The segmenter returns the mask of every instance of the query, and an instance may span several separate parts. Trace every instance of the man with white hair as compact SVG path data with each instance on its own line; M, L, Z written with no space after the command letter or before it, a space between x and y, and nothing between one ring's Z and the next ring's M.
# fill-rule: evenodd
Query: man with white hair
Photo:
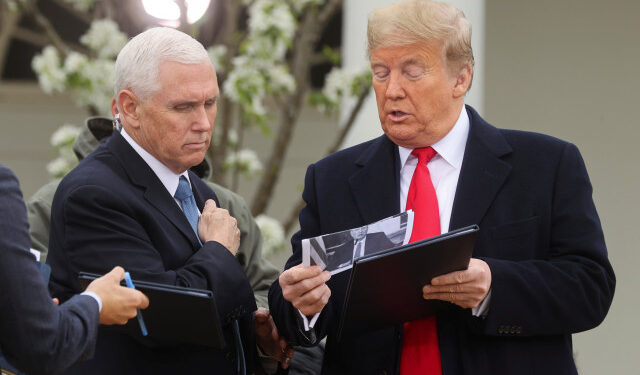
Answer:
M213 191L188 168L202 162L210 143L217 107L219 92L215 71L203 46L190 36L170 28L153 28L134 37L119 53L115 68L115 98L111 106L121 128L61 181L52 205L48 263L52 268L50 288L53 296L65 300L80 289L78 271L103 273L116 264L122 265L136 279L213 291L226 342L223 350L174 342L160 342L101 327L94 358L69 368L68 374L231 374L254 371L255 345L286 364L291 353L287 350L266 310L257 311L252 288L236 255L240 239L237 221L221 208Z
M605 317L613 297L616 279L610 264L585 165L575 145L542 134L494 128L463 102L471 83L474 63L471 45L471 27L461 11L449 4L423 0L408 0L371 12L368 25L368 48L379 115L384 136L341 151L308 167L303 195L307 204L300 214L301 229L292 239L294 252L279 279L272 285L269 296L271 311L281 332L294 343L310 345L327 336L323 374L464 374L483 375L506 374L576 374L570 334L596 327ZM338 335L349 271L332 277L318 267L301 267L301 239L361 226L395 214L409 208L415 212L411 242L477 223L480 229L468 269L435 277L429 284L415 288L425 299L447 300L446 309L433 316L340 339Z

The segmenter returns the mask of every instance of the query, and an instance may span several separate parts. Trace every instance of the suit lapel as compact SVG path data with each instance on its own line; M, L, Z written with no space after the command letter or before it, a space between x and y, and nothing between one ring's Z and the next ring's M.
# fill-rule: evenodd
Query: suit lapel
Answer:
M173 198L153 171L146 163L118 132L114 132L107 144L107 146L126 172L129 178L133 184L144 190L143 196L148 203L154 207L174 225L192 244L195 249L199 247L197 238L186 217Z
M356 171L349 179L349 184L364 224L371 223L395 214L399 212L399 166L397 147L384 134L373 142L356 162Z
M485 122L472 108L467 106L470 120L470 129L454 201L450 223L449 230L480 223L486 212L511 171L511 165L500 158L511 152L511 148L498 129Z

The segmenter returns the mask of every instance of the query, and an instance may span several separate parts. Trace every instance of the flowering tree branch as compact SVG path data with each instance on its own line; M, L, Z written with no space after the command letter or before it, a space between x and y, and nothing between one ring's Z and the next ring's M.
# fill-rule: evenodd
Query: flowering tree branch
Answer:
M334 139L331 146L329 147L324 156L332 154L339 150L343 143L347 135L350 131L366 99L369 95L371 91L371 87L370 83L361 88L362 90L355 104L351 110L348 118L344 124L339 127L341 129ZM284 232L289 233L296 223L298 219L298 215L300 211L305 205L304 199L299 198L297 202L293 207L289 215L284 224Z
M314 9L305 13L298 30L297 37L294 43L290 65L294 79L297 84L296 90L285 99L287 105L281 106L279 117L280 121L278 133L271 153L266 164L265 172L258 186L251 206L252 214L256 216L261 214L265 211L273 193L274 188L279 176L284 158L286 154L302 105L302 101L309 87L308 78L311 66L309 62L314 54L314 48L331 16L341 8L343 2L339 0L331 0L323 7Z

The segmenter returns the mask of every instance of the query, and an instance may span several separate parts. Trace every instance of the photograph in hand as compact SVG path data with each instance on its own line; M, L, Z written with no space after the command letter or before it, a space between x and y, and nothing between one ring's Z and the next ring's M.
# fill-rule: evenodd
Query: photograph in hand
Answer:
M334 274L350 269L355 259L386 251L408 243L413 225L413 211L409 210L367 225L333 233L302 240L303 260L303 266L318 265Z

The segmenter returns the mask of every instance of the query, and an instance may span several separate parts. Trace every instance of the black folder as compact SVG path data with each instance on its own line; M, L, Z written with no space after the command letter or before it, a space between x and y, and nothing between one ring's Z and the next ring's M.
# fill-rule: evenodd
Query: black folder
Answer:
M151 282L132 280L136 289L144 293L149 299L149 307L141 312L148 331L148 337L163 342L167 342L203 345L221 349L224 345L224 340L213 294L210 290L195 289ZM132 336L143 338L137 319L133 317L122 329ZM102 275L80 272L79 277L81 285L85 288L92 281Z
M367 331L422 318L435 313L450 303L437 300L423 300L422 295L422 287L430 282L436 276L468 268L479 226L473 225L420 241L412 243L381 253L374 254L355 260L349 280L338 333L338 338L357 335Z

